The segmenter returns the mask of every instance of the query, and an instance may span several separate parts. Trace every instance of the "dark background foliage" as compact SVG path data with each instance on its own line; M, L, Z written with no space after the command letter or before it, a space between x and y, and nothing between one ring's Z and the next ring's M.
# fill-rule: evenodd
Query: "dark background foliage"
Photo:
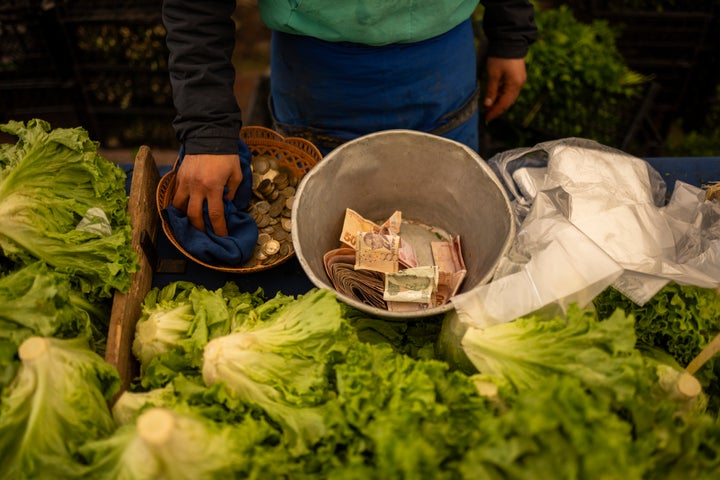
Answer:
M673 0L537 1L535 5L540 37L527 56L529 80L516 104L500 119L482 126L482 155L487 158L495 152L550 139L574 136L590 138L641 156L720 156L720 59L716 52L720 41L720 0ZM0 122L42 117L56 127L83 126L106 148L135 148L144 143L154 148L177 148L170 124L173 112L166 62L165 32L160 20L161 0L4 0L0 6ZM263 121L257 110L265 105L263 88L268 62L270 32L261 24L255 0L238 0L235 62L237 71L236 95L249 123ZM475 17L480 60L484 52L480 6Z

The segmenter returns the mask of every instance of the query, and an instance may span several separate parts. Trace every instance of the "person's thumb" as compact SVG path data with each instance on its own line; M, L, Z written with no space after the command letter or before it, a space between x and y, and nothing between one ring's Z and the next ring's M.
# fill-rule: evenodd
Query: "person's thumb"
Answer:
M485 97L483 103L485 107L489 107L493 105L497 98L499 84L498 80L493 78L489 78L488 83L486 88Z

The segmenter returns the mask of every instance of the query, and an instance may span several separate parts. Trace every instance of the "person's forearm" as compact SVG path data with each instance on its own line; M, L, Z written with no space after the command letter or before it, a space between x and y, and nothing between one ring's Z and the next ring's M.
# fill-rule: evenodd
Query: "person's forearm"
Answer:
M483 30L489 41L487 56L502 58L525 58L529 47L537 38L537 30L534 20L534 10L532 4L527 0L480 0L484 7Z
M167 33L167 45L170 52L168 62L174 102L177 114L173 124L179 140L184 146L187 154L214 153L218 154L237 153L237 145L241 121L241 113L234 94L235 71L232 63L235 35L235 26L231 17L236 5L235 0L163 0L163 20Z

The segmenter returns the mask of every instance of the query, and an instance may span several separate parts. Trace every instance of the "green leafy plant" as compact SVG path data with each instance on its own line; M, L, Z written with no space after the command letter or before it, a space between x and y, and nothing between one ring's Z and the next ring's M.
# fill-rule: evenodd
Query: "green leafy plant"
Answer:
M682 121L677 121L672 127L666 140L664 148L664 153L669 156L716 156L720 150L720 84L717 84L715 92L715 101L706 117L702 126L698 129L691 129L685 130Z
M0 478L30 479L49 475L58 479L83 478L85 467L75 456L83 443L110 435L116 429L107 404L120 386L119 375L115 369L89 348L84 338L64 339L34 336L27 339L20 346L18 355L22 363L13 381L0 395Z
M535 17L539 32L538 41L532 45L526 58L528 78L517 101L507 113L506 120L517 128L518 146L539 140L568 137L584 137L612 146L619 146L631 118L635 113L649 78L629 68L616 47L617 32L605 20L595 20L591 23L584 23L576 19L571 9L564 5L557 8L537 9Z

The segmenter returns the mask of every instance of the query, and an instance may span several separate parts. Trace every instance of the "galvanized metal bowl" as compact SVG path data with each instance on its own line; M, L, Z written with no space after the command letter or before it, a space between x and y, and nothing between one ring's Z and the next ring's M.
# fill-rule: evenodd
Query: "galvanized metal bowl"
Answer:
M335 289L326 273L323 258L326 252L338 247L346 208L351 208L367 218L375 221L389 217L395 210L401 210L404 219L409 219L442 229L454 236L460 236L465 264L468 271L459 293L468 292L490 281L501 258L509 248L515 233L515 222L508 196L493 171L477 153L463 144L430 134L408 130L388 130L367 135L345 143L329 153L304 176L297 189L292 213L292 238L299 262L313 284L321 288ZM340 300L364 312L381 317L410 319L440 314L452 309L452 303L416 312L393 312L368 305L337 292Z

